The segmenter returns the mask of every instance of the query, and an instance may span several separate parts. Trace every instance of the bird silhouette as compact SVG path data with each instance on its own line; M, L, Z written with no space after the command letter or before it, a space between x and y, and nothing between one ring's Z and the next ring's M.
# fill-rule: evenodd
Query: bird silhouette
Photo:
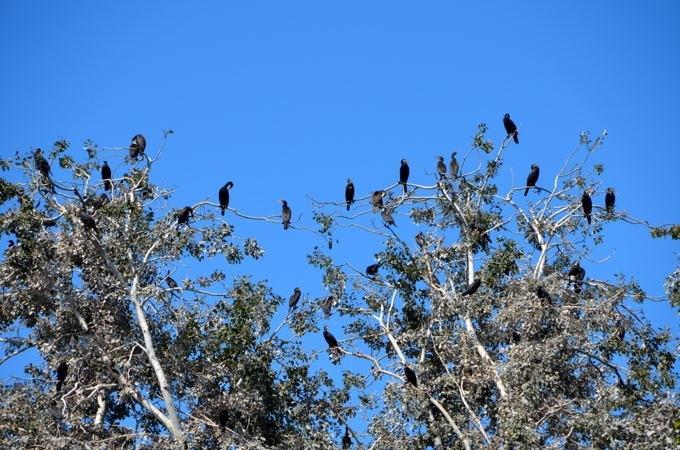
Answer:
M531 170L528 176L527 177L526 187L525 191L524 196L528 196L529 188L531 187L535 187L536 184L538 180L540 171L538 165L534 164L531 165Z
M504 116L503 120L503 124L505 128L506 132L508 136L512 136L515 143L519 144L517 127L516 126L514 122L510 119L510 115L506 113Z

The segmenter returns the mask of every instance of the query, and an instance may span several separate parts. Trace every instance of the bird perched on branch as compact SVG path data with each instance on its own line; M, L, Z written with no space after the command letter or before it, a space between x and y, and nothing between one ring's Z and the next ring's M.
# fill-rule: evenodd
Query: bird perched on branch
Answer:
M456 158L457 152L453 152L451 155L451 160L449 164L450 171L453 178L457 178L458 174L459 164Z
M221 215L224 215L226 210L228 209L230 198L230 194L229 190L233 187L233 183L229 180L225 185L221 187L218 193L218 197L220 205L221 211Z
M390 212L386 209L383 209L382 213L381 211L381 216L385 223L385 226L388 227L392 225L396 226L396 224L393 217Z
M446 178L446 166L444 162L444 158L441 156L437 156L438 161L436 165L437 172L439 176L439 179L442 179Z
M54 184L50 178L51 170L49 162L42 156L42 151L39 147L34 153L35 165L36 168L40 174L44 182L50 190L51 192L55 193Z
M582 207L585 216L587 220L588 224L591 224L592 209L592 200L589 194L589 190L585 190L581 199Z
M419 231L415 236L415 240L418 245L421 249L425 249L427 247L427 243L425 237L423 233Z
M400 174L399 183L402 184L404 194L408 193L407 192L407 187L406 182L407 184L410 173L410 169L407 163L407 159L402 159L399 174Z
M138 160L138 156L143 155L145 150L146 145L146 141L143 135L137 133L132 139L131 144L129 148L129 154L130 158L135 158L133 159Z
M322 302L321 306L326 318L329 318L331 313L334 302L334 296L330 295Z
M329 355L333 359L333 363L336 364L338 363L341 356L342 356L342 352L339 347L337 339L328 331L328 327L326 324L324 327L323 336L329 347Z
M404 368L404 373L407 380L412 385L417 388L418 386L417 377L414 371L407 365L405 365Z
M380 263L376 263L371 265L366 268L366 274L372 277L376 275L377 275L379 269L381 264Z
M95 231L99 231L98 230L96 226L96 223L93 217L84 211L80 209L79 208L76 212L85 229L87 230L90 229Z
M574 292L578 294L582 292L582 282L585 276L585 269L581 267L579 261L575 261L570 268L567 274L569 278L573 285Z
M284 230L288 229L290 225L291 216L292 214L291 209L288 205L286 200L279 200L282 205L282 209L281 216Z
M605 196L605 204L606 212L611 215L614 211L615 205L615 194L614 189L610 187L609 189L608 187Z
M481 285L481 280L477 278L476 278L461 295L464 296L468 296L474 294L478 289Z
M56 391L59 393L67 376L68 372L68 366L66 362L62 361L57 368L56 373L57 380Z
M347 425L346 428L345 434L342 439L342 449L345 450L349 450L351 447L352 442L349 433Z
M351 179L349 177L347 180L347 184L345 190L345 198L347 206L347 211L349 211L351 205L354 201L355 190L354 185Z
M111 169L108 164L105 160L101 169L101 174L104 185L104 190L108 191L112 189L112 185L111 181L112 173Z
M382 209L383 205L383 197L385 197L386 193L384 190L378 190L373 193L371 198L371 202L373 206L373 212L376 213Z
M186 206L180 210L176 213L178 225L183 224L188 224L189 220L190 217L195 218L193 211L193 210L190 206Z
M295 308L300 299L301 295L301 290L299 287L295 287L297 288L294 288L294 292L289 299L289 309L291 310Z
M518 133L517 128L514 122L510 119L510 115L506 113L504 116L503 120L503 124L505 128L506 132L508 136L512 136L515 143L519 145L518 137Z
M525 191L524 196L527 196L529 191L530 186L531 187L535 187L536 184L538 180L540 172L539 167L538 165L534 164L531 165L531 170L528 176L527 177L526 187Z

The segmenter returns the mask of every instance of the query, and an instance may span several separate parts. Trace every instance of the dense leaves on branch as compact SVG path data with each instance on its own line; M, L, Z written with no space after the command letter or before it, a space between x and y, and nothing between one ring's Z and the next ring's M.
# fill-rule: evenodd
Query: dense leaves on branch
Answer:
M584 133L560 172L502 192L497 183L505 149L519 135L508 115L504 124L508 135L496 149L481 125L468 152L454 152L448 168L440 156L428 184L410 184L403 159L399 181L361 197L348 178L344 199L339 185L337 201L315 202L319 234L340 243L332 249L313 248L307 258L321 273L317 300L309 301L301 288L278 294L254 273L228 278L221 269L201 270L263 257L257 239L236 237L230 216L267 221L290 232L309 232L291 222L291 210L286 201L269 217L252 217L228 205L233 182L216 181L215 200L169 207L173 192L150 182L157 158L143 136L137 134L121 154L89 144L85 162L69 155L69 143L59 140L50 151L32 151L0 162L10 179L0 179L0 230L9 242L0 269L2 303L0 309L4 362L30 349L41 358L4 383L0 439L6 448L284 448L288 449L367 448L669 448L678 438L679 403L674 391L677 377L672 337L668 330L655 330L636 306L647 297L633 279L597 280L591 273L590 247L602 243L608 221L646 224L605 203L601 165L588 170L585 163L603 141ZM382 250L373 256L351 247L351 256L338 256L355 233L376 241ZM678 274L673 274L666 285L670 300L678 305ZM669 226L651 229L656 235L675 234ZM303 337L316 338L315 350L302 345ZM528 185L536 185L535 195L523 197ZM470 168L472 159L485 162Z

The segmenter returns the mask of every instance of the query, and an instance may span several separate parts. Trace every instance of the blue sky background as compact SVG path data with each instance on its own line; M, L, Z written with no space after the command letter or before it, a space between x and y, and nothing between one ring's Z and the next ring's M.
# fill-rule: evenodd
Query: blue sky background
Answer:
M605 164L604 186L617 189L617 208L655 224L680 223L677 134L680 117L680 3L675 1L639 2L504 2L256 2L155 2L1 2L0 6L0 154L4 157L38 147L46 148L63 136L78 154L87 138L104 147L127 147L133 134L144 133L152 156L162 141L162 129L175 130L153 174L154 183L176 187L172 208L216 198L218 188L228 180L234 181L231 206L248 215L267 216L280 213L279 198L288 200L300 225L313 227L311 198L342 202L346 178L353 178L359 196L396 182L400 158L408 158L414 183L432 184L435 156L467 151L480 122L489 124L488 137L498 145L505 136L501 118L508 111L520 128L520 145L511 145L499 178L502 194L514 184L523 185L531 163L541 165L541 181L551 181L583 130L609 133L605 144L589 161ZM306 265L306 254L324 241L300 230L283 231L280 225L226 216L240 237L256 236L267 250L264 262L226 267L227 275L252 274L255 279L268 279L279 294L286 297L299 285L308 299L324 295L318 272ZM606 224L606 240L596 256L612 255L604 264L585 263L589 276L608 279L618 272L636 277L650 296L662 297L664 279L677 267L678 241L650 239L647 229L623 224ZM381 239L356 233L342 237L335 250L339 258L364 269L381 247ZM662 301L644 306L656 325L667 325L678 335L678 315ZM118 177L126 170L120 151L103 154ZM0 374L12 373L11 362L0 368ZM309 345L324 348L318 335ZM593 202L603 204L602 193Z

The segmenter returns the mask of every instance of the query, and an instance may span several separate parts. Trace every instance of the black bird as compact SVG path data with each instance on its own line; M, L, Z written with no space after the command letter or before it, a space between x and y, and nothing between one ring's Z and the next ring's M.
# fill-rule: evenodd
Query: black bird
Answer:
M403 188L404 194L407 193L407 187L406 182L407 184L410 173L410 169L407 163L407 159L402 159L399 174L400 172L400 184L402 184Z
M387 193L383 190L378 190L380 191L375 191L372 195L371 202L373 206L373 212L376 213L382 209L383 205L383 198L386 194Z
M510 115L506 113L504 116L503 120L503 124L505 128L506 132L508 136L512 136L516 144L519 144L518 137L518 133L517 128L514 122L510 119Z
M382 213L381 211L381 216L385 223L385 226L390 227L388 226L392 225L396 226L394 219L390 213L387 209L383 209Z
M112 185L111 181L112 173L111 169L108 164L105 160L102 167L101 172L102 179L104 183L104 188L107 192L108 191L112 189Z
M526 186L527 186L525 191L524 196L528 196L529 188L531 187L535 187L536 184L538 180L540 171L538 165L534 164L531 165L531 170L527 178Z
M415 237L415 240L418 245L421 249L425 249L427 247L427 243L424 235L422 232L418 232Z
M418 387L417 378L415 373L409 366L405 365L404 368L405 378L406 376L407 381L417 388Z
M221 429L224 430L226 427L228 422L229 416L229 410L226 408L220 411L219 418L219 424Z
M347 180L347 184L345 190L345 197L347 205L347 211L349 211L351 205L354 201L355 189L352 181L349 177Z
M221 211L221 215L225 215L225 210L227 210L229 204L230 196L229 190L233 187L233 183L229 180L225 185L220 188L218 195Z
M130 158L137 160L140 155L144 154L145 149L146 145L146 141L143 135L137 133L132 139L131 144L129 148L129 154Z
M301 296L301 291L299 287L294 288L294 292L289 299L289 309L294 309L299 301Z
M105 205L109 202L109 199L106 193L101 193L92 203L93 212L97 211L99 209Z
M605 205L606 211L610 214L614 212L615 202L615 194L614 189L610 187L609 189L608 187L605 196Z
M47 186L53 193L55 192L54 185L50 177L51 171L50 165L46 159L42 155L42 149L37 149L34 154L35 164L36 169L39 171L43 180Z
M330 316L332 309L332 308L334 301L334 296L330 295L322 302L321 306L326 318Z
M539 285L536 288L536 294L541 301L546 302L550 304L553 304L552 299L547 291L543 286Z
M570 268L568 272L568 278L572 281L573 287L575 293L581 293L582 289L581 285L585 277L585 269L581 267L579 261L575 261Z
M93 217L84 211L79 209L78 208L77 213L77 214L83 225L85 229L91 229L95 231L98 231L96 225L96 223Z
M456 158L457 152L453 152L451 155L451 160L449 164L450 171L453 178L457 178L458 174L459 165Z
M57 368L56 373L57 380L56 391L58 392L60 391L67 376L68 372L68 366L66 362L62 361Z
M468 296L474 294L478 289L481 285L481 280L479 279L474 279L473 281L468 287L461 295L464 296Z
M588 222L588 224L591 224L592 206L592 200L589 194L589 190L585 190L582 197L581 201L584 214Z
M446 176L446 166L444 162L444 158L441 156L437 156L438 160L436 167L440 179L444 179Z
M43 177L48 178L51 173L51 169L49 164L47 160L42 156L42 149L37 149L34 154L35 164L36 168Z
M177 217L177 223L180 224L188 224L189 220L190 217L195 218L193 211L193 210L190 206L186 206L180 210L176 213Z
M366 274L372 277L376 275L377 275L379 269L381 264L380 263L376 263L371 265L366 268Z
M165 281L169 288L174 289L178 288L178 284L177 283L174 279L169 276L165 276Z
M344 437L342 439L342 448L343 450L347 450L351 448L351 444L352 444L351 438L349 434L348 428L346 425L346 429Z
M328 326L326 325L325 324L323 334L324 338L328 345L330 349L339 349L338 341L337 340L328 330Z
M282 205L282 209L281 216L284 230L288 229L290 225L291 216L292 214L291 209L288 205L286 200L279 200Z

